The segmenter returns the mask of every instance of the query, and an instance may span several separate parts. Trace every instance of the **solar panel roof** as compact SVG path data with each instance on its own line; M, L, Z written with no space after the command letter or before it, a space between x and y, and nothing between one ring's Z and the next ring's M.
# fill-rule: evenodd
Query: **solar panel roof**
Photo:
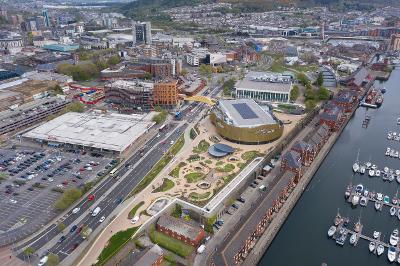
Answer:
M236 104L232 104L232 105L240 115L243 119L251 119L258 118L257 114L245 103L234 103Z

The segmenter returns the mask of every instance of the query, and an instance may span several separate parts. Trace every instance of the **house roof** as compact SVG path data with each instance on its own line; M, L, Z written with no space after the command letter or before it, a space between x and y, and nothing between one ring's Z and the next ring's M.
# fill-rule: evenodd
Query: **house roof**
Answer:
M338 121L342 112L340 108L336 106L331 107L333 108L325 109L324 112L320 115L320 119L322 119L328 121Z
M284 159L291 168L300 168L301 166L301 158L299 153L295 151L291 150L291 151L286 152L284 156Z
M161 215L157 222L157 225L161 226L170 230L186 237L194 241L202 230L201 228L197 228L181 220L172 217L168 215Z
M302 140L303 141L297 141L292 147L292 149L300 150L303 151L307 150L311 150L312 148L309 143L306 142Z
M159 257L163 255L163 250L156 244L147 250L143 252L144 254L132 265L135 266L152 266L157 261Z

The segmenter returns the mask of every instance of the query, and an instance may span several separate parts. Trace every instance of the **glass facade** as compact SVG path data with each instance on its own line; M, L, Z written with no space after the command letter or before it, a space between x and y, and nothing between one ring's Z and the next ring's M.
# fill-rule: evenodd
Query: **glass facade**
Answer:
M273 92L259 91L249 90L237 89L236 92L236 98L248 98L260 101L282 102L288 102L289 98L289 93Z

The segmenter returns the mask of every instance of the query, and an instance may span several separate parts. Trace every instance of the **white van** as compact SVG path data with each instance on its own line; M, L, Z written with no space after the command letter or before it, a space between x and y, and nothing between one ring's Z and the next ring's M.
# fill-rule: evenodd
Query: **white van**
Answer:
M197 249L197 253L200 254L204 252L206 246L203 244L204 245L199 245L201 246Z
M97 215L101 210L101 208L99 207L97 207L93 210L92 215L93 217L97 216Z
M42 266L46 264L48 260L48 256L45 256L41 258L38 264L38 266Z
M262 192L266 191L266 186L265 185L261 185L259 188L260 191Z

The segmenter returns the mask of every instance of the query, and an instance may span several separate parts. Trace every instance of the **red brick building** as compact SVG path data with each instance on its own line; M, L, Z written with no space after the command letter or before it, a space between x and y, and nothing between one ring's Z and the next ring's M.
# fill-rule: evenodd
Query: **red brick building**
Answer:
M314 145L308 143L304 141L298 141L292 146L291 150L298 152L300 154L302 163L304 166L308 166L312 163L314 159L317 154L317 150L315 149Z
M185 243L195 247L199 246L201 242L205 237L205 233L204 229L192 225L179 219L174 218L168 215L163 215L159 217L156 226L157 230Z
M343 123L344 122L346 118L341 108L335 105L329 105L320 116L320 125L324 124L328 126L331 131L337 131Z
M282 172L287 171L289 171L295 174L295 182L297 183L301 177L304 173L303 170L301 156L297 151L291 150L284 154L282 158L281 169Z
M342 90L332 99L332 103L337 106L342 108L345 113L350 113L357 106L359 102L358 99L358 95L355 91L349 90Z

